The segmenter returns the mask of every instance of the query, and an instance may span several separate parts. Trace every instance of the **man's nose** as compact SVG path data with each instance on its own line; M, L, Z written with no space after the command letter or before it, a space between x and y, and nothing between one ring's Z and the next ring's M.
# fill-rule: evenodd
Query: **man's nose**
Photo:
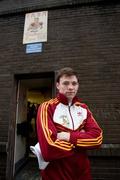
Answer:
M73 86L71 82L68 87L69 89L73 89Z

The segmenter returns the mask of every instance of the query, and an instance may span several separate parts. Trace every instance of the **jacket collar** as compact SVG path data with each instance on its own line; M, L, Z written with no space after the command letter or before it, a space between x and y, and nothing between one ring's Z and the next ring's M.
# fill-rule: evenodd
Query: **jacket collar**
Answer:
M57 94L57 99L62 103L66 105L68 105L68 100L65 95L64 95L60 93ZM71 105L75 104L74 103L79 101L77 97L78 96L75 96L72 101L72 104Z

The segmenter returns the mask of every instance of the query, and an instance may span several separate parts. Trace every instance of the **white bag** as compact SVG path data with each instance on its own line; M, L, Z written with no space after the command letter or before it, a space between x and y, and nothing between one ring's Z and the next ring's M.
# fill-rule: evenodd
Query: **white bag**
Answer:
M38 143L34 146L30 146L30 150L34 153L32 154L35 154L36 158L37 156L39 168L40 169L44 170L47 166L49 163L49 162L44 161L41 151L39 143Z

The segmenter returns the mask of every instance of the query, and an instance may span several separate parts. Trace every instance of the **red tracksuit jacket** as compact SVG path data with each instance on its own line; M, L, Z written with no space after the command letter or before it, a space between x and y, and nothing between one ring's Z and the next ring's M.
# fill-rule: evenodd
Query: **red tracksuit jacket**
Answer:
M45 161L49 161L50 162L45 169L41 171L42 179L45 180L91 180L90 170L90 166L88 158L86 152L87 149L91 149L96 148L100 146L102 142L102 131L93 117L92 114L86 105L82 103L75 97L71 105L68 105L66 97L62 94L58 94L58 96L54 99L52 99L44 103L39 107L37 117L37 129L38 139L41 149L42 155ZM57 133L62 131L70 132L70 142L68 142L57 139Z

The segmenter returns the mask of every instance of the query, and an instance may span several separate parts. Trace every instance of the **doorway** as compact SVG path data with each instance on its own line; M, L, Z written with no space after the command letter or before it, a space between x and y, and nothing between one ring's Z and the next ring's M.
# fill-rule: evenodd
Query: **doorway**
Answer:
M28 163L31 158L36 158L32 153L30 150L30 146L36 144L37 142L36 122L37 111L40 104L50 99L54 96L55 92L54 91L54 76L46 76L48 77L41 76L43 77L31 78L23 78L18 80L17 102L16 115L16 126L15 145L14 163L15 165L15 176L20 173L22 177L22 174L20 172L24 166ZM28 169L30 170L30 166Z

